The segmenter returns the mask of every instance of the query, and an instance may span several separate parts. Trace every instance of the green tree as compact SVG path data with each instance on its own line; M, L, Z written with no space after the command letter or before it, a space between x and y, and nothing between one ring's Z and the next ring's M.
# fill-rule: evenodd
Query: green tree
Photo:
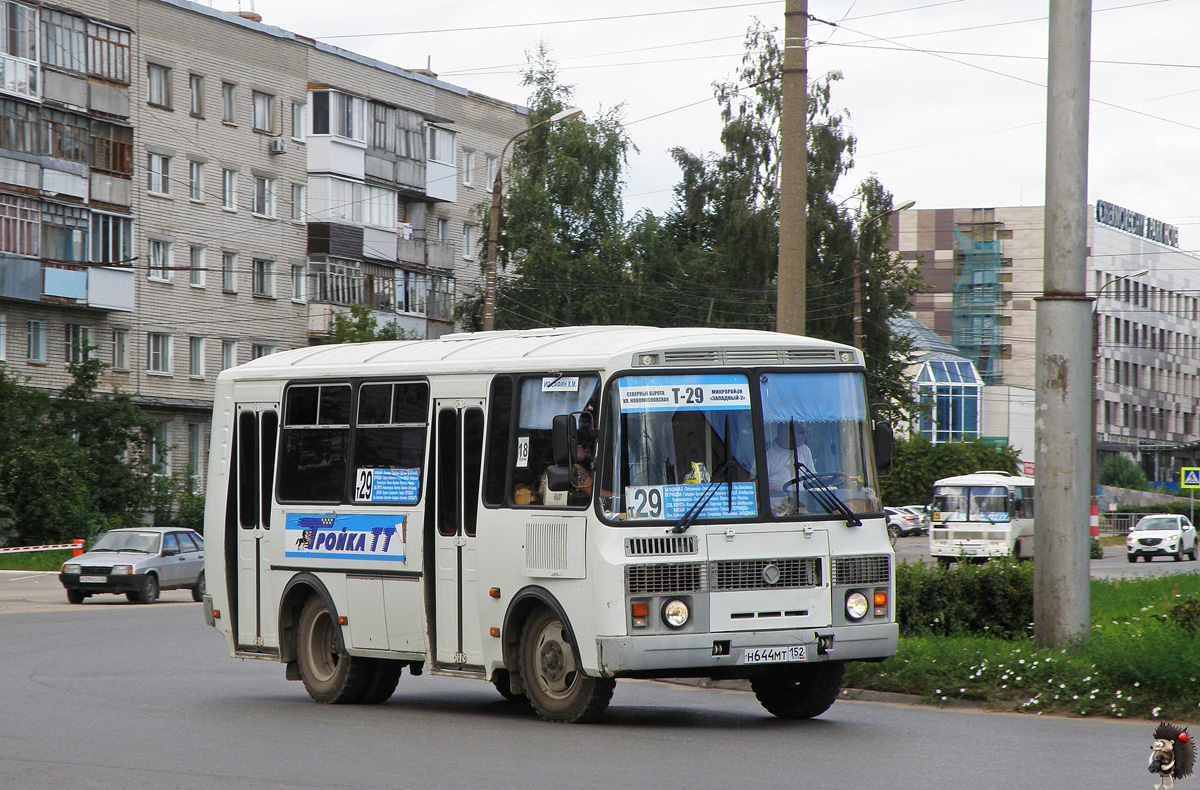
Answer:
M349 314L335 312L331 319L330 329L332 338L324 342L331 344L367 342L383 340L396 340L419 339L409 332L400 328L395 320L380 326L376 318L365 305L349 305Z
M1148 481L1143 469L1134 461L1123 455L1116 454L1108 457L1102 465L1098 475L1098 484L1137 490L1145 489Z
M934 444L923 436L917 435L895 441L892 468L881 480L881 492L886 505L923 504L931 502L934 482L941 478L987 470L1016 473L1019 460L1018 450L1008 445L1000 445L978 439L967 442L950 442Z
M511 164L507 167L499 269L507 274L498 287L495 322L498 328L627 322L634 313L627 262L625 223L621 196L628 153L634 148L622 125L620 107L575 120L551 124L537 124L572 105L572 87L560 83L556 65L543 44L537 46L523 83L534 90L529 102L529 124L536 127L514 142ZM488 212L480 210L486 237Z

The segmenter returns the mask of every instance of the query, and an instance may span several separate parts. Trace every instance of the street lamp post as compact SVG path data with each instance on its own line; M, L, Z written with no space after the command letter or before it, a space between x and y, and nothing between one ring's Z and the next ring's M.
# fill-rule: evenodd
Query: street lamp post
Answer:
M1150 268L1144 268L1111 278L1097 290L1092 312L1093 362L1092 430L1091 465L1091 515L1090 531L1093 537L1098 537L1099 527L1098 471L1098 432L1100 389L1099 371L1100 365L1099 299L1105 290L1125 279L1141 277L1149 273Z
M485 285L482 320L482 330L487 331L494 330L494 325L498 255L499 231L502 209L502 174L504 157L509 147L516 139L540 126L576 118L582 114L582 109L572 108L561 111L526 128L511 137L505 144L497 163L491 198L488 246L485 271Z
M911 208L916 204L916 200L910 200L898 207L877 212L866 219L860 225L858 238L856 242L855 255L853 266L853 344L858 350L863 350L863 291L862 287L861 242L863 231L875 222L895 212L901 212Z

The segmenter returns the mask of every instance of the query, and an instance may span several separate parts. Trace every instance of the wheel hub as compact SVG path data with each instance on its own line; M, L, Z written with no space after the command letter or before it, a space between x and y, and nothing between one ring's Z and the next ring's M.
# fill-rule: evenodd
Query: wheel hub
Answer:
M550 682L556 682L561 680L565 672L565 662L561 643L555 640L549 640L542 645L540 653L541 674Z

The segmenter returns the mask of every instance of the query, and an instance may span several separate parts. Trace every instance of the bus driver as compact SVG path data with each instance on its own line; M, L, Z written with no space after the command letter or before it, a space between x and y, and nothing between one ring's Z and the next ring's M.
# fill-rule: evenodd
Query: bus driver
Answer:
M772 510L778 515L794 514L798 509L799 474L796 468L797 463L804 465L811 473L816 473L815 464L811 450L807 444L807 426L801 421L776 422L774 436L769 439L766 449L768 480Z

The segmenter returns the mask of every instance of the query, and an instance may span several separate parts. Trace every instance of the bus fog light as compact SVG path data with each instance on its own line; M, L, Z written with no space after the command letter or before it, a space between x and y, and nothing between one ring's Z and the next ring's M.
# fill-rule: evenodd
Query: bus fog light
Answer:
M666 603L663 609L662 614L664 622L671 628L679 628L686 624L689 618L690 614L689 608L683 600L677 599L672 599Z
M852 620L859 620L863 618L868 610L868 598L861 592L855 591L847 594L845 606L847 616Z
M635 601L631 603L631 618L633 627L638 628L646 628L648 625L648 618L649 606L647 601Z

